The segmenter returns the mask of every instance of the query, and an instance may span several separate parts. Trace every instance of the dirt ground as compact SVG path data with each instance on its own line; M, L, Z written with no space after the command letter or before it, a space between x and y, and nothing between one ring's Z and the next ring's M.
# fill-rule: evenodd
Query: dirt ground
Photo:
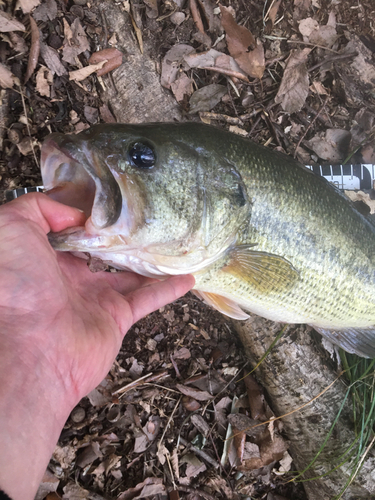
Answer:
M40 185L39 154L41 141L51 132L76 133L94 124L121 121L199 120L221 126L297 158L306 165L349 161L375 163L375 9L371 0L296 0L292 1L226 0L219 4L210 0L149 0L109 2L93 2L86 0L22 0L18 9L14 1L1 4L0 29L0 191ZM274 416L259 385L249 373L251 368L229 320L190 295L138 322L127 335L112 370L100 386L80 402L66 424L37 498L77 499L231 499L306 500L302 483L291 482L293 468L281 423L272 424L255 433L246 432L256 422L263 422ZM152 64L155 82L141 76L122 86L123 70L136 61ZM111 8L119 9L125 19L126 33L112 31ZM133 49L126 49L125 34L131 41Z

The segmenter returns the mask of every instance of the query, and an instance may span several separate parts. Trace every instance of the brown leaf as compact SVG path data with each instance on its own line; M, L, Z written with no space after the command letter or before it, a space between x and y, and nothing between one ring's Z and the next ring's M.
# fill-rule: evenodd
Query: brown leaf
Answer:
M205 391L201 391L185 386L181 384L176 384L176 388L183 394L199 401L205 401L210 400L214 397L212 395Z
M89 61L90 64L95 64L100 62L104 60L106 61L102 68L98 72L97 70L97 75L100 76L104 75L117 68L122 64L122 59L123 55L122 52L115 48L111 48L109 49L104 49L100 51L93 53L90 58Z
M265 411L264 400L265 402L263 391L262 389L253 377L248 373L244 378L247 393L250 407L251 415L254 420L264 421L268 420Z
M99 107L100 116L102 120L106 123L116 123L117 121L106 104L103 104L103 105Z
M13 46L14 50L20 54L22 54L27 53L28 49L28 47L25 41L21 36L14 32L10 32L12 33L9 33L9 38Z
M324 134L318 134L305 143L321 158L333 162L337 162L344 159L346 157L350 143L351 133L343 129L327 129Z
M187 396L183 396L182 401L182 403L185 409L191 412L196 411L202 406L196 400L192 398Z
M31 34L31 45L29 54L28 63L24 84L26 84L29 79L32 75L37 65L40 52L40 33L37 25L34 19L29 15L30 22Z
M61 62L58 54L56 50L40 41L40 49L41 55L45 62L47 67L51 70L53 74L60 76L67 74L67 70L66 69Z
M226 33L226 38L229 52L236 61L242 70L250 76L254 78L262 78L265 68L264 50L260 40L256 41L250 31L246 28L237 24L230 11L227 7L220 6L222 17L222 25Z
M272 27L274 26L277 13L282 0L278 0L274 2L270 9L268 13L268 14L270 21L271 19Z
M293 50L288 60L278 92L275 98L275 102L280 103L284 111L291 113L297 112L303 107L309 91L309 80L306 65L308 55L312 49L304 49L302 50Z
M20 22L18 21L9 14L3 11L0 11L0 32L24 31L26 30L25 26Z
M185 96L189 97L192 93L193 89L193 83L191 79L184 73L175 81L170 86L173 93L178 103L184 100Z
M64 31L65 37L63 51L63 61L65 61L72 65L77 66L76 57L82 53L90 49L90 45L87 38L86 34L78 18L76 18L70 27L64 18Z
M52 74L50 70L44 66L41 66L36 75L36 90L43 96L50 97L50 87L53 81L53 79Z
M189 5L193 20L197 28L201 33L205 33L203 22L198 8L197 1L195 0L190 0Z
M19 2L18 2L24 14L30 13L35 7L39 5L40 1L41 0L19 0Z
M128 489L117 498L117 500L131 500L135 498L140 499L144 498L147 496L151 495L151 496L165 493L165 487L163 484L163 478L149 477L144 480L144 481L133 488Z
M202 111L208 111L215 107L219 103L222 98L227 92L227 87L217 84L210 84L198 90L193 93L190 99L190 109L189 114L196 113Z
M11 88L15 85L13 84L18 84L19 86L19 81L17 77L13 75L13 74L7 67L2 64L0 64L0 86L3 88Z
M180 72L180 67L184 61L184 56L194 51L193 47L185 44L179 44L174 46L168 51L164 57L162 62L161 79L161 85L167 89L171 88L171 84L177 79L177 77Z
M106 61L101 61L101 62L84 67L78 70L73 71L69 72L69 80L73 80L78 82L83 80L93 73L99 70L105 65Z
M45 2L41 5L36 8L33 13L33 18L37 21L41 21L45 22L52 21L56 18L58 12L56 0L45 0Z

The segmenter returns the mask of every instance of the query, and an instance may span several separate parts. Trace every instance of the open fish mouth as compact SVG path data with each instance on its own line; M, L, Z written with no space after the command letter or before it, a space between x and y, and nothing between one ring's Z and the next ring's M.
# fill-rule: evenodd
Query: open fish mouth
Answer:
M86 216L91 218L92 225L97 229L103 229L115 224L121 215L122 205L122 194L119 186L108 166L100 160L95 150L87 148L84 141L77 139L73 136L66 136L57 132L47 137L42 146L41 153L41 167L43 182L48 194L51 198L64 204L82 210Z

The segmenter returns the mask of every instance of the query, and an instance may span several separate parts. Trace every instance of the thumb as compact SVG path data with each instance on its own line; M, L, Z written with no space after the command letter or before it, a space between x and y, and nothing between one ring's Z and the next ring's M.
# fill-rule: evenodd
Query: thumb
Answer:
M49 198L46 194L38 193L29 193L7 204L1 208L2 212L8 212L7 216L10 216L10 220L14 220L20 217L35 222L47 233L51 231L56 232L60 231L68 227L75 226L80 226L84 225L86 218L83 212L78 209L64 205Z

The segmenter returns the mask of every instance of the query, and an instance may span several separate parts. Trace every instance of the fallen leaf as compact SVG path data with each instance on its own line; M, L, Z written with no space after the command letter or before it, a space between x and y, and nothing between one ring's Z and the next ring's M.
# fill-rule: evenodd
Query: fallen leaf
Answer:
M146 497L165 493L165 487L163 484L163 479L154 477L147 477L143 482L138 484L136 487L127 489L128 490L118 496L117 500L128 500L141 499Z
M63 489L64 495L63 493L62 499L65 500L86 500L88 499L89 491L83 488L74 482L69 482Z
M189 98L193 91L193 83L191 79L183 72L180 77L175 81L171 83L170 87L177 101L178 102L182 102L187 95Z
M122 60L123 56L122 52L115 48L108 49L104 49L100 51L93 53L90 58L89 61L90 64L95 64L105 60L104 66L97 72L98 76L102 76L117 68L122 64Z
M40 41L40 52L42 57L45 62L46 66L50 69L52 73L61 76L67 74L67 70L66 69L61 62L58 54L56 50Z
M34 10L33 14L33 18L37 21L41 21L45 22L49 21L53 21L57 16L58 9L57 8L57 4L55 0L45 0L42 5L40 5Z
M42 480L40 484L34 500L41 500L45 499L48 494L57 490L60 481L48 468L43 476Z
M84 107L84 115L86 119L90 124L94 124L98 122L99 116L99 110L96 108L86 105Z
M191 422L196 428L204 437L208 436L211 430L210 426L208 424L204 418L201 415L195 414L191 416Z
M268 13L269 18L271 21L272 27L274 26L276 18L276 16L282 0L276 0L271 6Z
M52 73L49 69L44 66L41 66L36 75L36 89L40 94L42 96L50 97L50 86L52 85L53 79Z
M215 107L219 103L222 98L227 92L227 87L222 85L216 84L210 84L194 92L191 97L189 102L190 106L189 114L193 114L202 111L208 111Z
M221 22L226 34L226 38L230 55L235 59L239 66L245 73L254 78L262 78L265 68L265 62L263 44L258 40L256 40L249 30L243 26L239 26L230 12L226 7L220 6L222 18Z
M341 129L327 129L324 134L318 134L305 143L321 158L333 162L337 162L344 159L346 157L350 143L351 135L348 131Z
M354 202L358 202L359 201L365 203L370 209L370 214L374 214L375 212L375 200L371 200L369 193L366 193L362 191L353 191L345 190L345 192L346 196Z
M105 60L96 64L92 64L90 65L74 71L69 72L69 80L71 80L79 82L83 80L92 74L100 69L105 65L106 61L107 60Z
M212 395L205 391L201 391L185 386L181 384L176 384L176 388L183 394L192 398L198 401L205 401L213 399Z
M275 98L275 102L280 103L284 111L291 113L297 112L303 107L309 91L309 82L306 64L307 58L311 50L306 48L302 50L293 50L288 60L278 92Z
M306 37L306 41L308 41L311 34L314 30L318 30L319 26L319 24L317 21L310 17L304 19L299 22L299 26L298 28L301 34L305 37Z
M25 41L21 36L14 32L10 32L9 35L9 39L15 51L21 54L27 53L28 49L28 46Z
M187 396L183 396L182 401L182 403L184 407L187 411L193 412L198 410L201 406L196 400L192 398Z
M161 73L161 85L169 90L171 88L171 84L177 79L177 76L180 72L180 68L184 60L184 56L194 51L193 47L183 44L176 45L169 50L164 57L162 62Z
M195 477L199 474L203 472L207 469L206 465L199 460L193 453L188 453L181 458L180 463L182 464L186 463L187 465L185 473L187 477L180 477L179 483L185 485L191 485L191 479Z
M0 11L0 32L24 31L26 30L25 26L20 22L18 21L9 14L3 11Z
M196 52L185 55L184 60L188 68L200 68L219 72L248 82L248 79L246 75L241 69L233 57L222 53L214 49L197 54Z
M116 123L117 121L111 112L106 104L103 104L103 105L99 107L100 116L102 120L106 123Z
M35 21L31 15L30 17L31 39L31 43L29 55L27 68L24 83L25 85L29 79L32 75L37 65L40 52L40 33L37 25Z
M0 86L3 88L12 88L15 84L19 85L20 83L18 78L7 68L4 65L0 63Z
M280 461L280 465L279 470L275 473L280 474L285 474L285 473L290 471L291 469L291 465L293 461L292 457L290 455L287 451L285 451L283 457Z
M78 18L76 18L70 27L64 18L64 31L65 37L63 47L63 61L67 62L72 65L77 66L76 57L85 51L90 49L90 45L87 38L86 34Z
M158 16L158 9L157 0L143 0L143 1L146 6L146 15L151 19L156 19Z

